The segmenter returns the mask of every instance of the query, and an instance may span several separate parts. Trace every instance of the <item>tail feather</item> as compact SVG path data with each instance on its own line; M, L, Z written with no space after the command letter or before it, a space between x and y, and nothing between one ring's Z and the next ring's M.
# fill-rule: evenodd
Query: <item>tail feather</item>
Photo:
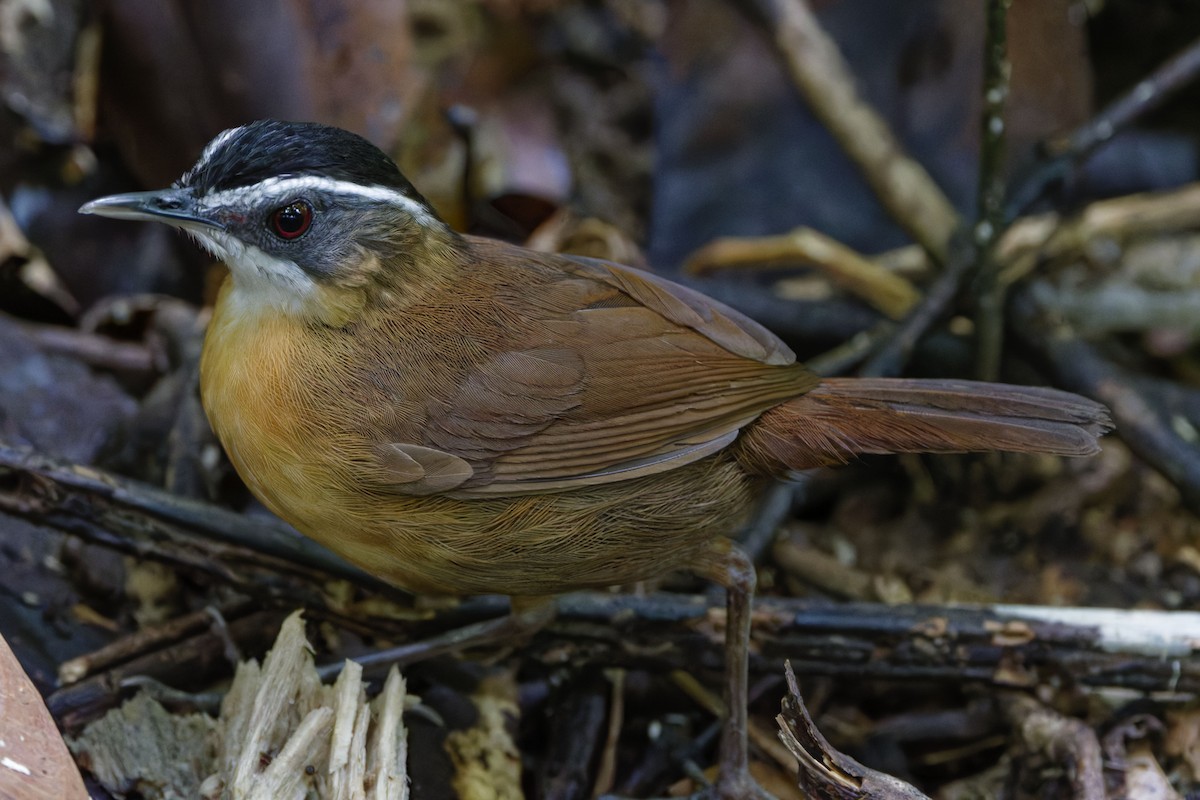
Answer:
M770 409L743 432L738 456L756 471L772 473L843 463L861 454L921 452L942 453L988 451L1036 452L1068 456L1089 456L1099 451L1098 439L1112 427L1103 405L1071 393L1042 387L1026 387L968 381L830 378L808 393Z

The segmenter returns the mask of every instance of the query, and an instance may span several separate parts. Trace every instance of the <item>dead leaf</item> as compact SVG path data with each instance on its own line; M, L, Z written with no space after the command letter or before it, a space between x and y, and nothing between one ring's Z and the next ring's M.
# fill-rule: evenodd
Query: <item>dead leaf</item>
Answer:
M43 800L47 798L66 800L87 800L88 796L78 770L41 697L2 637L0 637L0 756L0 796L8 800Z

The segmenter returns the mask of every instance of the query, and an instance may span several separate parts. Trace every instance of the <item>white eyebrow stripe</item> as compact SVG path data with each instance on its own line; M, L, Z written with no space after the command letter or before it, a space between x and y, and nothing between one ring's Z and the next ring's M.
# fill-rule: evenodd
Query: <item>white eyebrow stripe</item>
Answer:
M223 147L226 142L246 126L240 126L227 129L220 133L205 146L198 160L175 184L189 183L190 178L205 167L219 149Z
M291 199L297 194L310 190L346 195L390 204L401 207L419 224L430 225L437 223L436 217L421 203L396 190L381 186L368 186L321 176L298 176L294 177L272 177L252 185L216 192L200 199L205 206L225 205L257 199L276 198L281 201Z

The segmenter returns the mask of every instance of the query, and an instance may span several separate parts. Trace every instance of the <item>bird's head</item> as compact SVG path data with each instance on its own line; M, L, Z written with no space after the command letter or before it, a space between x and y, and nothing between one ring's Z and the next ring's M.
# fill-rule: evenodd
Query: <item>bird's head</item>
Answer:
M247 310L264 307L341 324L368 303L373 292L396 292L446 255L456 238L388 156L361 137L342 129L316 124L263 120L222 132L206 146L197 163L168 189L103 197L85 204L79 211L108 217L161 222L185 231L232 270L231 302Z

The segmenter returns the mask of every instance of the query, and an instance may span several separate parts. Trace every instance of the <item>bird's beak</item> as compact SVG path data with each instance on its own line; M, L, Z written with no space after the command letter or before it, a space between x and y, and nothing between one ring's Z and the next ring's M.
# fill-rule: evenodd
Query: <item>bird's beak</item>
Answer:
M81 206L78 213L91 214L119 219L159 222L182 228L193 228L197 227L222 229L223 225L206 214L198 207L190 189L172 188L155 191L120 194L95 199Z

